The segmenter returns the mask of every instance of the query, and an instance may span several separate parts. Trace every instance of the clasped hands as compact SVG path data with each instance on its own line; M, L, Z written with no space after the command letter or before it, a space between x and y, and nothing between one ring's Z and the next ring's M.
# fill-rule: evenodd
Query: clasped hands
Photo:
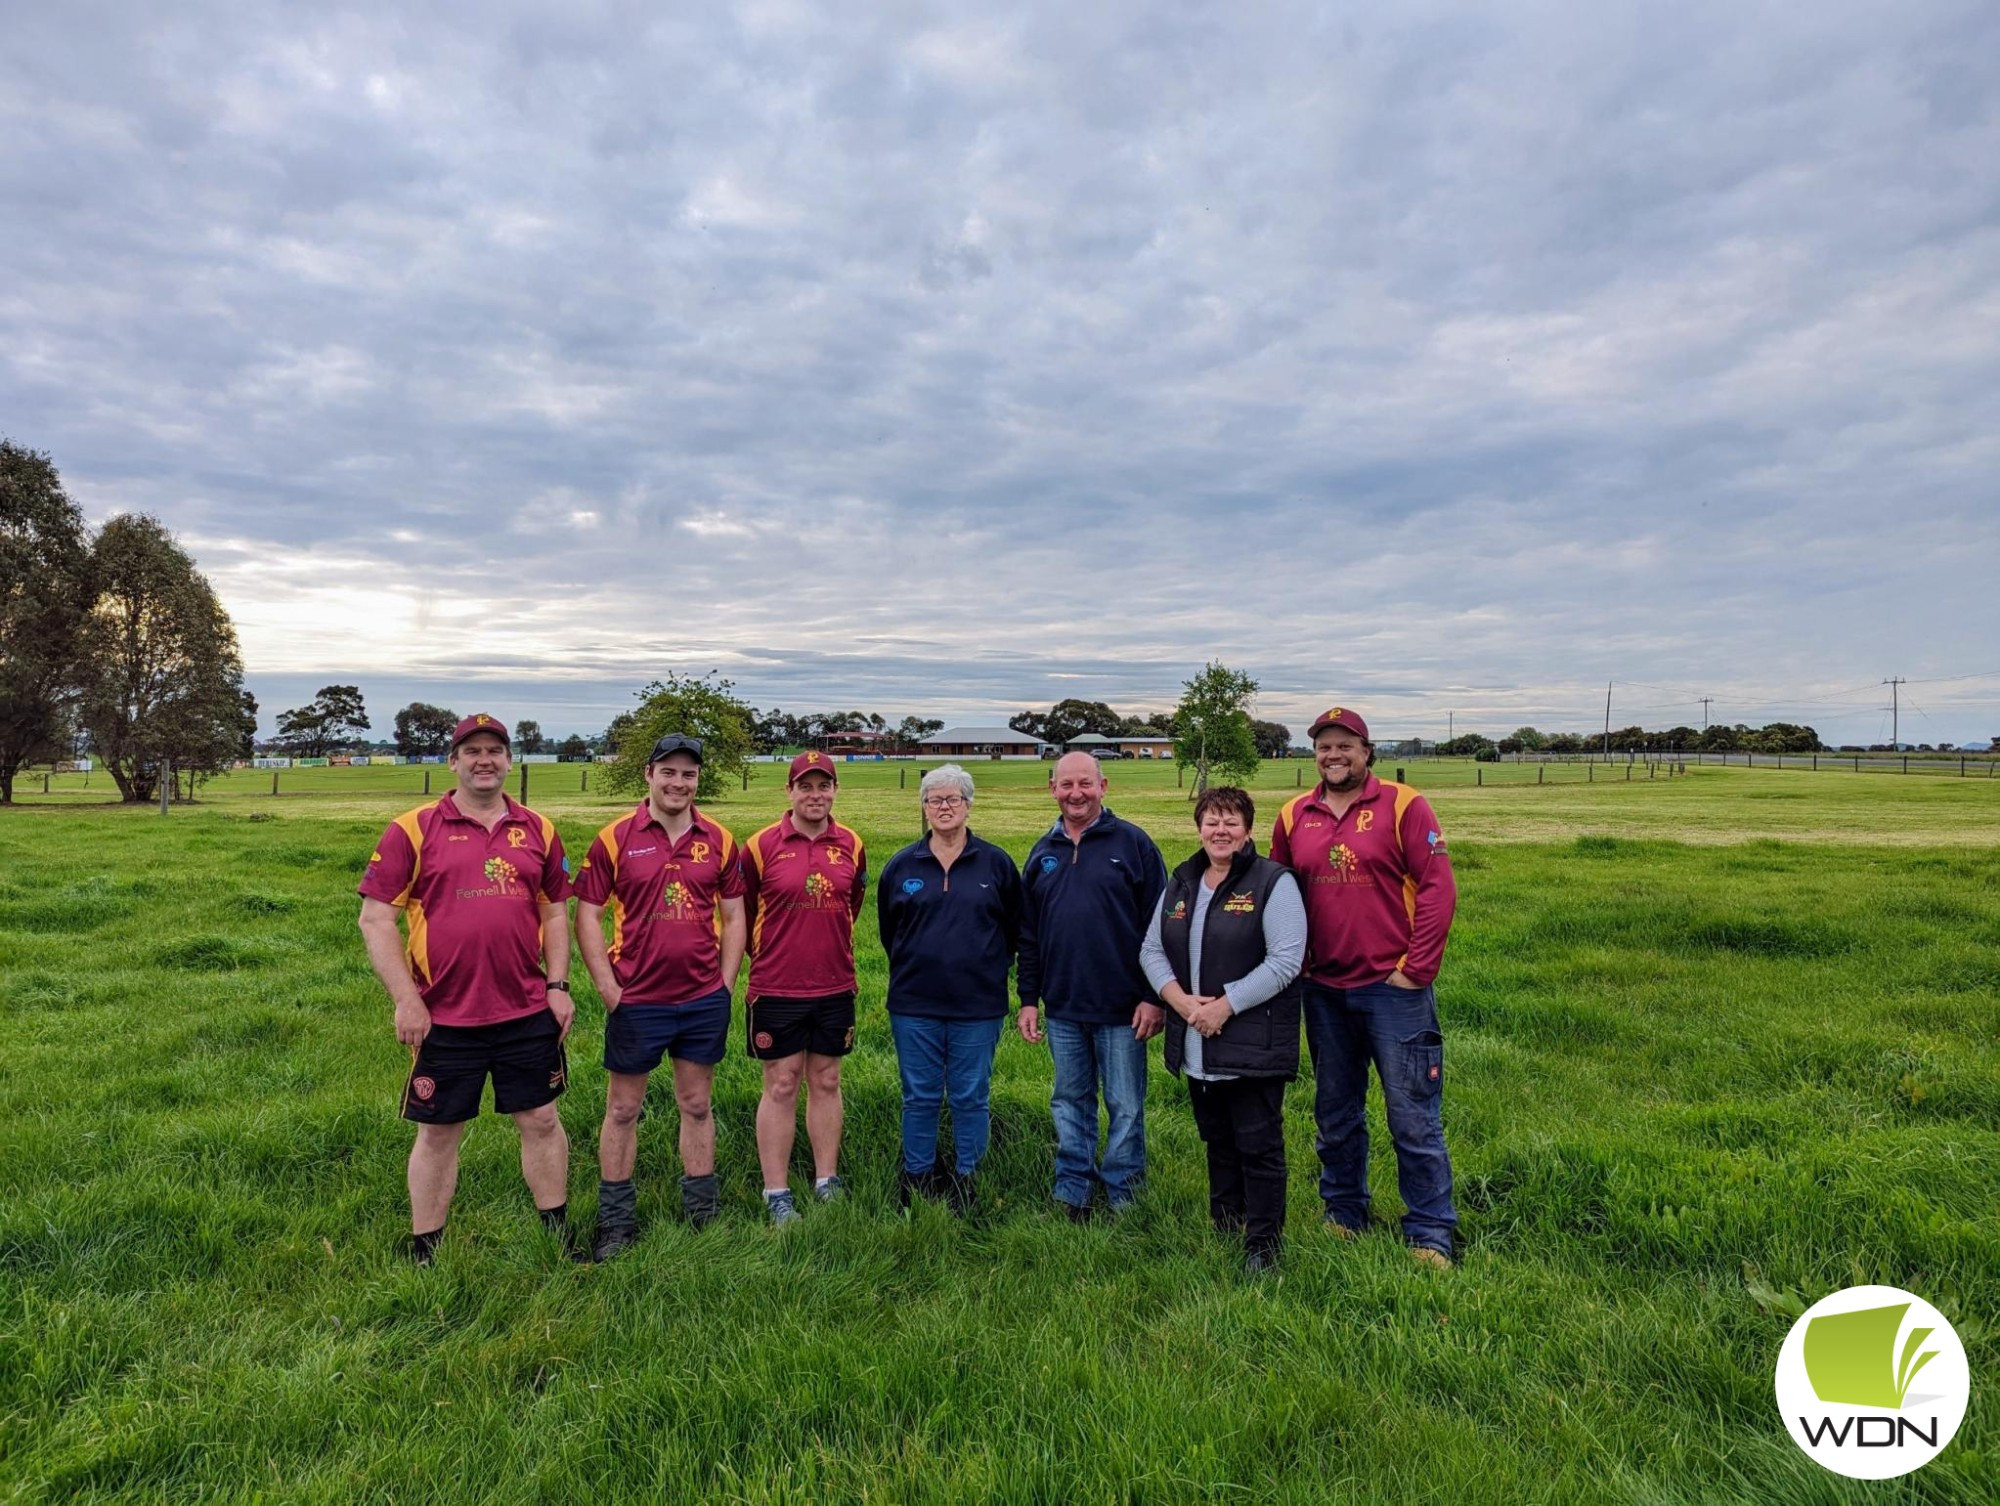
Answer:
M1211 1038L1220 1033L1234 1013L1226 994L1212 996L1186 995L1187 1007L1183 1013L1187 1024L1205 1038Z

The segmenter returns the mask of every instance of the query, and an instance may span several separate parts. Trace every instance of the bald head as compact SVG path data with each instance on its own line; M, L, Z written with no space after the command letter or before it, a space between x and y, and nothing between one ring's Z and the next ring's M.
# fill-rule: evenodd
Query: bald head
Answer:
M1060 809L1065 826L1075 834L1094 824L1101 814L1107 783L1098 760L1089 754L1072 752L1058 759L1052 771L1050 782L1051 791Z

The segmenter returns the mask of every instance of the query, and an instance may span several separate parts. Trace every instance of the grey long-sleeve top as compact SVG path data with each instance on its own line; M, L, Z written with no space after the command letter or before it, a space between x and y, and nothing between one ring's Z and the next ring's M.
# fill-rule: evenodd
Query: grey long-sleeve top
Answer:
M1224 986L1234 1014L1265 1004L1296 977L1303 966L1307 937L1307 916L1294 876L1284 874L1273 887L1261 919L1265 948L1265 959L1247 975ZM1160 937L1164 897L1156 904L1140 952L1141 965L1156 993L1176 978ZM1190 992L1199 992L1202 941L1205 917L1214 892L1206 882L1196 884L1193 912L1190 918ZM1211 1073L1203 1070L1202 1036L1190 1029L1185 1037L1183 1071L1190 1077L1211 1081L1228 1080L1236 1075Z

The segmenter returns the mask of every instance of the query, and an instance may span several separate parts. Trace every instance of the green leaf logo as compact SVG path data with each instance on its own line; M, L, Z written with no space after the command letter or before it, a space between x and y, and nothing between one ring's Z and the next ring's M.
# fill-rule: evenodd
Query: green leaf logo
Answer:
M1910 1304L1905 1303L1814 1317L1806 1326L1802 1356L1813 1391L1822 1402L1900 1410L1916 1375L1937 1355L1937 1350L1918 1352L1935 1331L1932 1327L1913 1327L1898 1356L1895 1341Z

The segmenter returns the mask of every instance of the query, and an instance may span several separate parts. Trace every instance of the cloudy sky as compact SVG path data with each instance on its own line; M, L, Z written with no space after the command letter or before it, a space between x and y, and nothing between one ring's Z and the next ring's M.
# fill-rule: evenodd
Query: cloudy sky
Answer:
M0 433L52 455L90 516L143 509L177 530L232 609L266 717L332 679L360 681L378 720L413 696L594 730L662 669L723 670L753 703L991 720L1071 694L1155 710L1209 657L1258 676L1263 714L1300 724L1330 698L1361 705L1388 734L1596 725L1610 679L1618 724L1786 718L1840 740L1888 736L1886 676L1905 675L1903 736L1949 742L2000 733L2000 10L1988 3L1434 6L897 5L399 4L325 11L78 3L8 7L0 105Z

